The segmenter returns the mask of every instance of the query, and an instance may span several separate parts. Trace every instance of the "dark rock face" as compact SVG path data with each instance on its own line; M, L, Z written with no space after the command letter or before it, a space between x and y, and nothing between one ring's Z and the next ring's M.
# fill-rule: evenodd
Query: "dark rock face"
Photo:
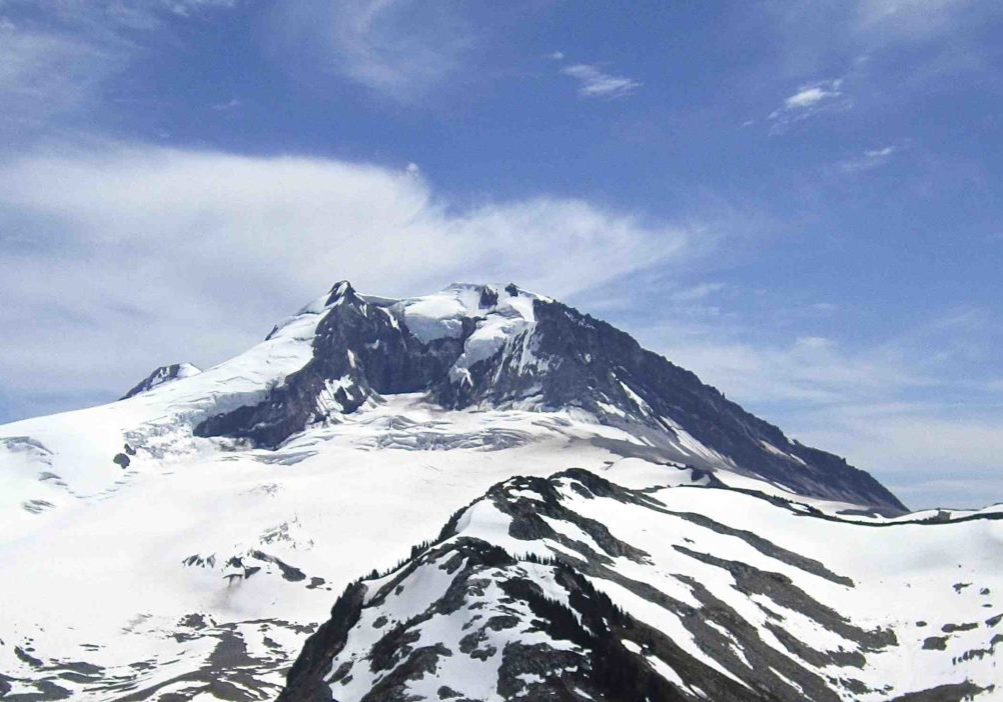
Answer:
M509 337L493 355L469 366L462 375L450 372L483 316L464 317L460 336L436 339L426 344L409 331L403 314L397 308L368 302L343 281L332 289L328 309L316 332L313 359L301 370L291 375L260 404L210 418L195 428L199 436L230 436L250 439L265 447L274 447L312 423L334 414L353 412L369 398L382 394L423 392L447 409L461 409L476 405L502 407L529 403L542 409L580 408L606 422L639 431L665 446L679 445L682 431L717 453L737 469L773 480L801 494L868 505L890 514L906 511L898 499L867 473L853 467L837 456L790 441L778 428L748 413L690 372L643 348L629 335L561 303L536 298L532 303L535 322ZM481 286L478 314L489 315L501 298L525 295L512 284L501 291ZM692 461L697 468L714 468L706 456L692 455Z
M333 305L317 327L313 358L303 368L287 377L284 384L274 389L266 400L259 404L212 417L196 427L196 434L202 436L228 436L250 439L263 446L273 447L329 413L352 413L373 395L418 392L428 389L435 380L442 378L462 351L462 340L447 337L427 345L421 343L394 314L385 308L366 302L346 283L340 283L332 289L327 305Z
M708 447L733 460L737 466L783 484L799 493L882 507L893 513L905 511L905 505L867 473L851 466L837 456L790 441L780 429L748 413L712 387L702 383L696 375L647 350L626 333L558 302L536 301L534 307L537 324L533 334L534 352L547 361L545 371L518 369L518 355L503 353L471 368L472 384L441 386L438 397L445 406L459 408L486 401L496 404L517 401L539 391L544 408L578 407L618 424L622 416L607 409L611 406L655 430L675 436L674 424Z
M162 366L156 369L119 399L127 399L147 391L153 388L176 379L200 372L196 367L186 363L179 363Z
M278 698L280 702L284 700L291 702L327 702L331 700L330 688L324 683L324 678L328 673L332 658L343 649L347 640L348 633L357 622L366 588L358 583L352 583L337 601L332 609L330 620L320 626L316 632L308 638L305 647L289 672L287 685Z

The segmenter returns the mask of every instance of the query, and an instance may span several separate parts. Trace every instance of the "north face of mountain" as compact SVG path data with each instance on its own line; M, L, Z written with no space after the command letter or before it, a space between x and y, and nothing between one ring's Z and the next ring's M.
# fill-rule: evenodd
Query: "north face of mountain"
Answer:
M312 342L312 359L258 402L210 417L195 428L196 435L246 438L263 447L274 447L313 424L334 421L382 395L421 392L446 409L482 407L542 410L580 409L608 424L629 426L649 439L653 451L667 460L682 461L703 468L725 467L775 481L796 492L873 507L895 514L906 508L873 477L834 455L793 442L776 427L748 413L692 374L639 345L630 335L559 302L521 290L517 286L455 285L436 295L405 300L390 300L360 295L345 281L332 288Z

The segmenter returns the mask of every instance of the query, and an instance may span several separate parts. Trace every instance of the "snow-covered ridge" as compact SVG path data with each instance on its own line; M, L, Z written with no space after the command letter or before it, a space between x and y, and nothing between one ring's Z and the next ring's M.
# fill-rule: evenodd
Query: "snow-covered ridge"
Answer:
M711 489L686 471L655 473L634 458L608 470L609 479L584 470L565 471L548 478L512 478L451 518L437 541L420 549L395 570L351 584L334 607L335 616L308 642L280 700L439 699L548 699L559 692L567 700L817 700L992 699L997 697L996 651L1003 642L1003 616L991 595L1003 582L992 567L1003 523L987 519L923 525L894 523L894 519L864 527L825 510L814 517L791 505L725 489ZM943 548L953 548L951 562L938 557ZM626 489L617 480L646 486Z
M9 529L32 525L24 522L19 505L32 501L42 505L43 514L81 499L98 498L113 490L143 463L183 460L210 449L193 439L192 428L206 417L264 399L270 389L311 360L314 332L323 312L313 304L277 326L268 339L232 359L200 372L179 365L175 377L161 379L157 370L120 401L106 405L11 423L0 427L0 441L24 436L44 449L48 458L34 459L25 466L18 453L0 448L0 474L8 489L0 492L0 524ZM59 477L38 483L34 477L48 471Z

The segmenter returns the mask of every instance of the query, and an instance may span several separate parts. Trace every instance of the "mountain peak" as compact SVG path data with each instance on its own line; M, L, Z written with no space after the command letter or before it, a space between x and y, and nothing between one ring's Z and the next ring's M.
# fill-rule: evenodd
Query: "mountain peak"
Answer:
M326 305L332 305L342 300L346 300L350 302L360 301L355 290L348 280L341 280L333 285L330 290L326 303Z
M334 421L390 394L422 393L428 401L448 410L483 408L579 413L643 438L650 454L705 470L727 469L771 480L794 492L900 512L905 507L871 476L848 465L842 458L790 441L778 428L745 411L692 373L643 348L626 333L555 300L523 290L514 284L455 283L435 294L397 300L358 294L347 280L333 286L323 306L303 308L318 315L308 362L256 402L207 418L194 429L199 436L231 436L273 448L312 426Z

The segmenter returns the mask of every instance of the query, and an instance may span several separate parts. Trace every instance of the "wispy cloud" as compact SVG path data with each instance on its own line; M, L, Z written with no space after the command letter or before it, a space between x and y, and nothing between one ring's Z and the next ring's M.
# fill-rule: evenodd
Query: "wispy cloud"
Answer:
M841 96L840 87L841 81L835 80L802 87L799 92L785 99L784 104L784 109L794 111L812 108L821 102Z
M670 293L671 300L676 303L690 303L704 300L709 297L725 289L726 285L718 282L708 282L677 290Z
M235 7L239 4L239 0L161 0L161 6L167 10L177 15L187 17L199 11L210 9L230 9Z
M127 68L154 31L168 27L168 22L233 7L237 0L175 0L132 2L49 2L40 15L36 3L25 0L1 0L0 11L11 13L0 17L0 131L20 135L33 131L59 128L61 118L87 114L101 105L108 83Z
M271 52L298 79L322 89L334 77L344 78L397 102L409 103L420 99L456 75L464 57L476 45L476 32L457 12L455 6L444 3L419 3L412 0L354 0L333 3L328 0L289 0L278 4L272 10L270 44Z
M844 80L840 78L820 81L800 86L796 92L784 99L782 106L767 116L772 125L770 133L781 133L792 125L822 112L840 109L848 109L852 103L844 95L842 87Z
M124 66L118 47L105 42L97 43L56 31L19 26L7 19L0 27L0 101L4 106L0 120L0 128L30 128L69 110L78 109L91 99L101 82Z
M578 94L585 98L614 99L628 96L642 85L639 81L626 77L607 73L597 65L585 64L577 64L561 69L563 74L573 78L579 82Z
M830 315L836 313L841 308L837 304L829 302L818 302L808 305L808 310L817 315Z
M877 160L887 159L896 150L894 146L888 146L878 149L864 151L864 157L872 160L879 159Z
M854 85L858 88L869 86L881 91L886 99L894 92L900 99L913 92L928 98L931 91L952 90L952 78L981 75L992 85L999 74L995 45L989 38L998 31L1003 15L1003 3L971 0L845 0L837 2L793 3L789 2L760 3L756 6L767 13L778 33L776 43L783 75L798 77L817 75L834 67L844 71L848 60L855 66Z
M858 0L855 7L854 30L872 35L879 34L890 40L915 42L928 40L938 36L953 32L966 21L988 14L1001 12L1000 7L994 3L980 3L969 0Z
M706 379L744 401L753 402L761 406L784 406L797 402L803 407L855 401L861 403L881 400L905 388L926 386L932 380L917 368L901 364L895 355L880 351L850 353L834 339L820 336L800 336L784 344L735 340L726 328L710 333L670 324L658 334L659 342L671 358L702 373Z
M876 149L866 150L860 155L840 161L837 165L838 169L844 173L853 174L872 170L880 167L886 164L898 150L897 147L889 145L881 148Z
M805 296L794 299L762 289L750 289L726 270L719 270L712 281L682 284L679 275L632 273L630 287L620 280L588 294L597 301L581 307L598 310L633 333L645 345L690 370L750 410L783 428L793 438L840 455L893 488L911 507L948 506L982 506L993 500L1003 501L1003 481L992 477L1003 474L1003 384L993 364L999 343L999 322L988 309L971 306L944 309L916 321L882 322L867 335L858 329L859 317L873 312L851 301L838 304ZM686 270L697 275L736 242L729 237L728 244Z
M210 107L213 111L222 112L232 111L241 107L243 102L236 98L232 98L232 99L222 102L214 104Z
M939 405L935 403L890 403L886 405L850 405L828 408L823 412L807 413L800 421L799 438L866 462L912 507L982 507L995 496L999 502L1003 486L999 477L1003 462L1003 417L987 418L974 416L963 406Z

